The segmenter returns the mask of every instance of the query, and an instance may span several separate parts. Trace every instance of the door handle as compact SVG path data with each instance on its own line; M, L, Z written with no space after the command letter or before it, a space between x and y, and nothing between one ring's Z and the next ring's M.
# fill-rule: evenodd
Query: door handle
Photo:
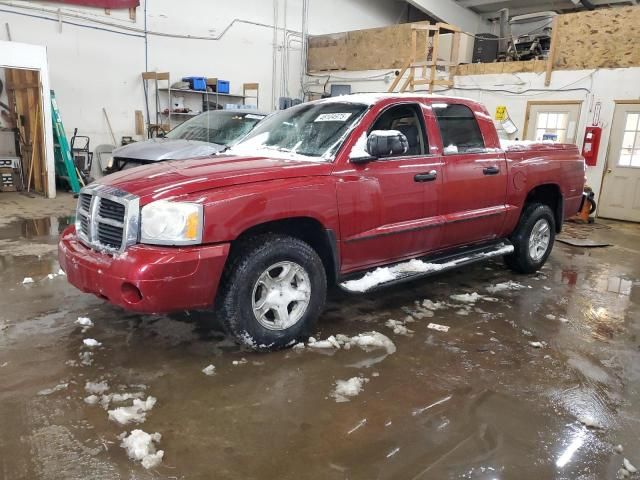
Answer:
M436 170L432 170L427 173L416 174L414 177L414 181L419 182L426 182L435 180L437 178L437 174Z
M483 174L486 175L494 175L499 174L500 170L500 168L495 166L490 166L492 167L487 167L483 169Z

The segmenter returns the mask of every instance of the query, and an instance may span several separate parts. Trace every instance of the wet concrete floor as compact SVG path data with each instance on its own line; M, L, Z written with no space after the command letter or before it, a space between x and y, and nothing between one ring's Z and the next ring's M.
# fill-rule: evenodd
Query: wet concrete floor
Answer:
M625 457L640 467L640 314L640 225L604 222L590 236L616 245L600 249L581 249L557 243L547 266L537 275L515 275L495 261L370 295L350 296L334 290L315 337L376 331L390 337L397 350L393 354L384 349L299 349L261 355L241 350L225 337L216 321L206 313L160 316L130 314L71 288L59 272L54 248L59 231L72 220L72 200L55 215L38 215L38 208L23 211L0 227L0 479L101 479L134 478L203 479L615 479ZM158 398L143 424L122 426L110 420L103 406L86 404L85 382L107 381L110 393L138 392ZM117 436L137 428L162 434L158 447L165 452L162 464L148 471L128 457ZM366 379L359 394L339 403L333 396L337 381L355 377ZM509 281L519 282L521 289L487 292L487 287ZM484 297L469 304L449 296L476 292ZM396 319L413 332L397 333L384 324ZM78 317L89 317L95 325L85 330L74 323ZM425 299L448 304L432 311L421 305ZM82 344L85 338L97 339L103 345L90 349ZM427 328L429 322L451 327L446 333ZM201 372L209 364L216 366L213 377ZM22 285L24 277L33 277L34 283Z

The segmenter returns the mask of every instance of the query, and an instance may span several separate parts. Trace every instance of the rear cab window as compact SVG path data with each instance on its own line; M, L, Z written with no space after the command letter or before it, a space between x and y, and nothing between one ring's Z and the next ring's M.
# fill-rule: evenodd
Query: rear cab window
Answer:
M472 110L467 105L452 103L432 103L432 107L441 135L443 147L443 153L446 155L470 153L481 153L486 151L483 137L477 120Z

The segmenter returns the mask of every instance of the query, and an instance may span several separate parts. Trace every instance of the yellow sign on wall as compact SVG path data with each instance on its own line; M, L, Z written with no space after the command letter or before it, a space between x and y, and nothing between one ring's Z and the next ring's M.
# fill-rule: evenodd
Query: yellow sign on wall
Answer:
M495 118L497 120L502 121L506 119L508 115L507 114L507 110L506 106L504 106L500 105L496 107Z

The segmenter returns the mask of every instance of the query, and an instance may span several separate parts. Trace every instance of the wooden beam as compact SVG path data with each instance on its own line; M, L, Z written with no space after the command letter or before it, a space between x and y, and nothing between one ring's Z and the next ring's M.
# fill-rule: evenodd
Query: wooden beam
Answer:
M554 63L556 55L558 39L558 32L559 26L558 18L557 16L552 19L552 34L551 41L550 50L548 54L545 77L544 85L549 86L551 81L551 77Z

